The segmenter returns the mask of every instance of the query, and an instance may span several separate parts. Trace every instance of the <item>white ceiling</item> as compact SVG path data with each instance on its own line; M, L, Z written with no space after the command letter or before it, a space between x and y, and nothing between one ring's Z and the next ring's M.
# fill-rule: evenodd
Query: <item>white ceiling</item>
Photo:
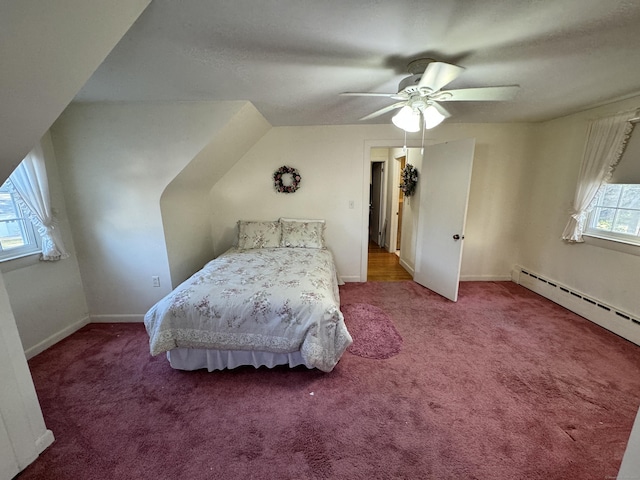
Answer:
M352 91L396 92L399 81L407 75L406 66L413 58L430 57L467 68L448 88L511 85L521 86L517 99L509 102L450 102L445 106L454 116L447 122L494 122L547 120L640 93L640 0L391 0L154 0L75 98L81 101L250 100L272 125L357 124L359 118L394 101L389 99L369 97L340 97L339 92ZM391 113L367 122L388 124Z

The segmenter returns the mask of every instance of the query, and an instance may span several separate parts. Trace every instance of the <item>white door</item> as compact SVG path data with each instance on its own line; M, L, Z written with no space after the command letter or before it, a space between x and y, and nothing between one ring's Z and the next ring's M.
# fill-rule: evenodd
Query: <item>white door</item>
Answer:
M475 139L465 139L426 147L419 179L420 193L414 281L453 301L457 301L465 225L475 143Z
M4 420L0 414L0 479L13 479L20 471L11 442L5 424Z

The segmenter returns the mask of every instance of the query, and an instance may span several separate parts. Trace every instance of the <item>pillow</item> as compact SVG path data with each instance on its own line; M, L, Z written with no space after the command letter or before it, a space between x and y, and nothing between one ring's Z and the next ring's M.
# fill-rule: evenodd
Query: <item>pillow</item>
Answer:
M280 247L281 239L281 224L277 221L238 221L238 249L245 249L270 248Z
M324 234L325 224L324 220L300 219L295 219L281 218L280 221L282 228L282 236L280 245L283 247L323 248L325 248L324 241Z

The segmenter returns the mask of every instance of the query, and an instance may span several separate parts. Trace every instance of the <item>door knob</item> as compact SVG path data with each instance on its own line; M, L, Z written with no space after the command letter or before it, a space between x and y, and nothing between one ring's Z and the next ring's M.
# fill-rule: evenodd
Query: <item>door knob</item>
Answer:
M456 240L464 239L464 235L462 236L458 235L460 234L455 234L454 236L453 234L453 239Z

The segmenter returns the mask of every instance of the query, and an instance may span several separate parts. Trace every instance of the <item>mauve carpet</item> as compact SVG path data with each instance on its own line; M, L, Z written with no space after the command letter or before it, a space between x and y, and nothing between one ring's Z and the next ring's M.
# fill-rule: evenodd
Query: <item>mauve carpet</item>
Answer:
M458 303L452 303L410 281L404 282L351 283L341 287L342 304L367 303L387 312L404 341L400 353L383 361L346 353L334 371L327 374L302 368L243 368L218 373L173 371L164 356L149 357L147 336L142 324L91 324L29 361L47 425L57 439L18 479L52 479L510 479L579 480L615 478L640 401L640 348L511 282L462 282Z

